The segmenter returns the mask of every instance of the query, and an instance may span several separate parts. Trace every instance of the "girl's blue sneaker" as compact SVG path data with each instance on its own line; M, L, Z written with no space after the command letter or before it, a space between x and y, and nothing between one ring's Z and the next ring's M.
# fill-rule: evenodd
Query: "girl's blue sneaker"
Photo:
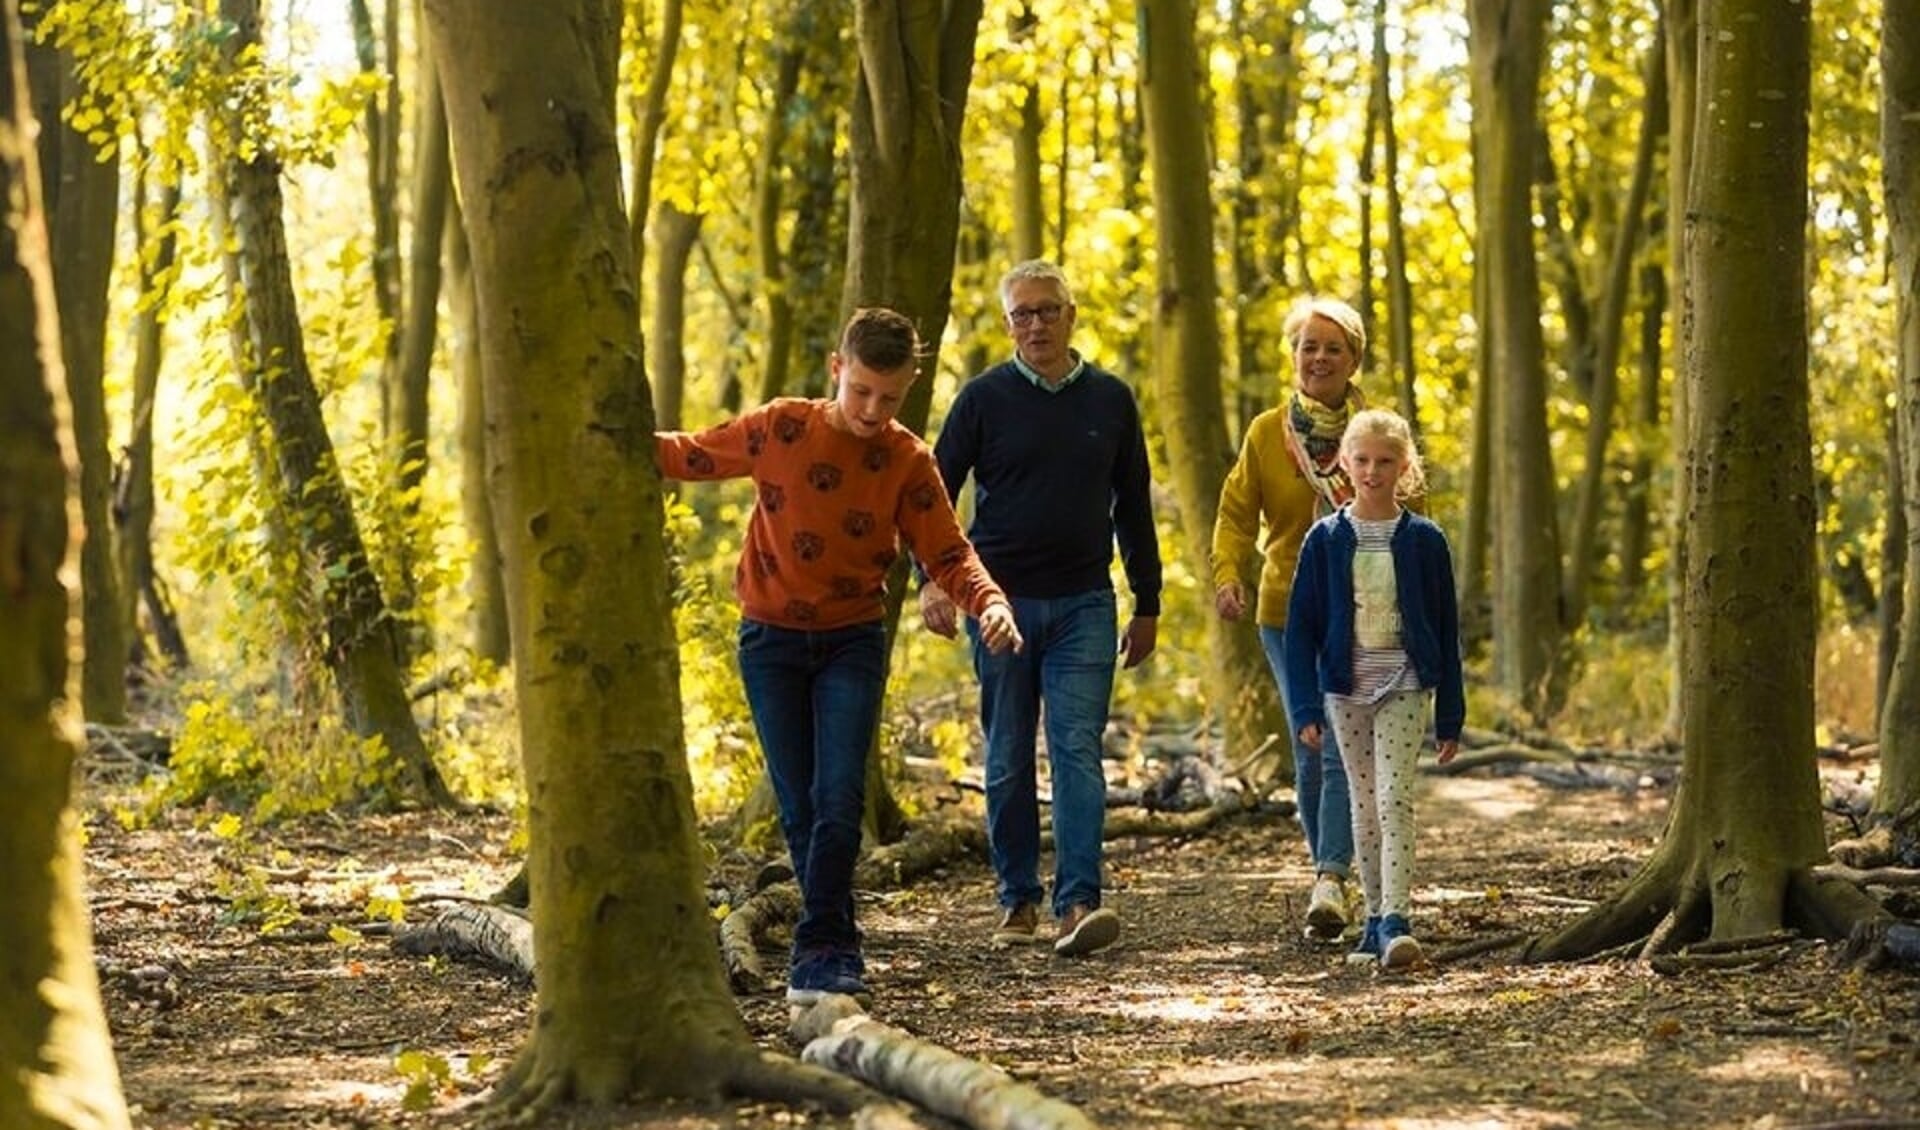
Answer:
M1393 914L1381 918L1378 934L1379 962L1384 969L1404 969L1420 963L1423 958L1423 951L1419 942L1412 936L1407 919L1403 915Z
M1365 918L1361 936L1357 945L1346 957L1347 963L1356 965L1377 963L1381 958L1381 920L1379 916L1370 915Z

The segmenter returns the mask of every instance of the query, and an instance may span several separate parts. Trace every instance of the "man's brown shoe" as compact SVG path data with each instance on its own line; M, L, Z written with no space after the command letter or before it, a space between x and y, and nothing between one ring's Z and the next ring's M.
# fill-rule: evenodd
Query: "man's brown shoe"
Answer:
M1088 955L1108 946L1118 939L1120 932L1120 920L1113 911L1103 908L1094 908L1084 905L1074 905L1058 921L1058 931L1053 947L1056 955L1074 957Z
M1035 904L1022 903L1006 910L1000 923L993 933L991 940L994 947L1008 947L1034 944L1040 940L1038 932L1039 910Z

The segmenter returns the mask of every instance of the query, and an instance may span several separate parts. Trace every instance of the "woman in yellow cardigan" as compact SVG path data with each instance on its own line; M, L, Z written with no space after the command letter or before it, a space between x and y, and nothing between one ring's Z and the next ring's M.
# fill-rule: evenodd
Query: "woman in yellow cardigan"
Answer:
M1211 555L1217 614L1237 621L1248 609L1243 571L1264 528L1255 613L1263 647L1284 702L1284 644L1288 599L1303 537L1314 521L1352 497L1352 488L1338 462L1339 444L1349 418L1365 406L1355 380L1366 340L1359 312L1338 299L1310 296L1293 305L1282 328L1292 350L1296 386L1287 403L1258 415L1248 427L1236 462L1223 486L1212 536ZM1354 850L1347 777L1331 740L1318 751L1294 747L1297 806L1316 874L1303 931L1309 940L1338 941L1347 925L1346 882Z

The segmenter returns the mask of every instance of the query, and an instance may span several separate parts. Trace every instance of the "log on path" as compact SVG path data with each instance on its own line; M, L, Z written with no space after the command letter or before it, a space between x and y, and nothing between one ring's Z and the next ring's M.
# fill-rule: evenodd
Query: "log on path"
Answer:
M535 960L531 920L514 909L493 904L471 903L449 907L421 925L396 932L390 944L396 951L414 956L435 955L458 959L476 960L503 970L529 983L535 978Z
M933 1113L980 1130L1094 1130L1097 1124L1075 1107L1014 1079L1001 1068L965 1057L872 1018L850 997L829 994L811 1007L794 1012L789 1034L804 1046L802 1061L850 1075L885 1093L908 1100Z
M756 993L767 988L766 976L758 955L758 946L776 926L796 922L800 908L800 897L796 883L788 881L766 887L736 906L721 922L719 936L722 958L732 989L737 993Z

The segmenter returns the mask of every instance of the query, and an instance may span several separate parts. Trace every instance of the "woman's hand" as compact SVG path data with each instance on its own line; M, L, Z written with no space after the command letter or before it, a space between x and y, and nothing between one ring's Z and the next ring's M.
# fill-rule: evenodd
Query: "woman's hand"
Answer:
M1219 616L1228 621L1236 621L1245 613L1245 595L1241 584L1235 580L1219 585L1215 593L1216 610Z

